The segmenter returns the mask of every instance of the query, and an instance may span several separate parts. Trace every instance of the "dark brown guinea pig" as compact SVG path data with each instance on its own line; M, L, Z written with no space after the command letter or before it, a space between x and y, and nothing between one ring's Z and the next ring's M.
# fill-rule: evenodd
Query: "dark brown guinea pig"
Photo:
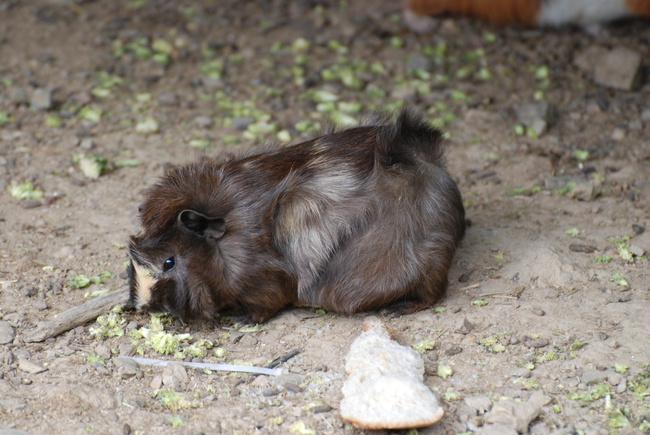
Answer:
M414 312L435 303L445 292L449 268L457 246L466 231L465 214L459 189L445 168L440 132L415 115L403 110L394 123L379 114L366 125L328 134L299 144L221 162L207 159L171 170L147 191L141 209L142 232L130 239L130 299L140 309L170 312L185 320L210 317L225 306L240 306L253 322L264 322L288 304L317 306L347 314L386 307L400 313Z

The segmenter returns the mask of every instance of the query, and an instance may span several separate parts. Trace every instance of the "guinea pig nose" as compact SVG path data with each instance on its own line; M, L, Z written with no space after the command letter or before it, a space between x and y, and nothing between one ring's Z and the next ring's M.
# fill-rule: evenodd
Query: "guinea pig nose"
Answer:
M175 264L175 260L174 257L171 257L166 260L165 261L163 265L163 272L166 272L174 268Z

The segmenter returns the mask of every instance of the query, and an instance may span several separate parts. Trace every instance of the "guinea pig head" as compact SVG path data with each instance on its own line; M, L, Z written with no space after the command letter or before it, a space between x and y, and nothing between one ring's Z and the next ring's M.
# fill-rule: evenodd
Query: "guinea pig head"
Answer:
M131 237L129 248L131 260L128 268L131 301L137 308L154 312L169 312L184 320L211 317L223 304L219 303L216 291L220 287L219 278L224 267L219 256L217 244L226 231L225 220L219 217L210 217L193 210L183 210L177 216L175 223L161 234L151 237L144 231L138 235Z

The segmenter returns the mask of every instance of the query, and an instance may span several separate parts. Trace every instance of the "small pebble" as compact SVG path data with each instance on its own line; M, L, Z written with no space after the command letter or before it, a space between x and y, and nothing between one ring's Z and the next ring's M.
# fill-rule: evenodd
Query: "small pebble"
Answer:
M621 141L625 139L626 135L626 133L624 129L618 128L616 128L612 131L611 138L616 141Z
M0 344L6 344L10 343L14 340L15 336L15 331L8 321L0 321Z
M86 150L91 150L95 147L95 143L93 139L89 137L82 139L79 146L83 149Z
M602 382L608 378L614 372L610 370L601 371L599 370L588 370L584 371L580 377L581 382L587 385L591 385L596 384Z
M546 338L539 338L537 339L530 339L526 341L526 345L529 347L536 348L541 348L546 346L549 344L549 340Z
M95 353L106 360L110 359L112 355L110 350L107 345L102 344L100 344L95 347Z
M522 367L513 370L512 374L516 377L523 378L530 378L531 376L531 372L529 369Z
M135 346L131 344L123 343L124 344L120 344L120 353L119 351L120 356L134 356L136 351L136 347Z
M257 345L258 344L258 340L251 334L246 334L241 338L239 342L242 346L247 347L253 347Z
M170 91L161 91L158 95L158 100L161 104L169 106L173 106L178 104L179 99L178 97L174 92Z
M538 316L543 316L545 315L545 311L539 308L533 308L532 311L532 313Z
M150 384L151 389L156 390L162 387L163 384L161 375L157 375L153 377L152 380Z
M642 226L638 224L633 224L632 227L633 231L638 235L642 234L645 230L645 227Z
M51 109L53 105L52 96L52 89L48 88L39 88L34 90L31 96L30 100L30 104L33 109L42 110L46 110Z
M232 119L232 127L236 129L241 131L246 130L247 127L254 122L254 119L250 117L237 117Z
M36 374L41 373L48 370L48 369L44 367L34 363L26 359L18 358L18 368L21 370L31 374Z
M627 389L627 387L626 380L622 380L616 387L616 391L619 395L620 394L624 393Z
M569 250L573 252L586 253L592 253L596 251L597 247L590 245L574 243L574 244L569 245Z
M458 347L457 346L446 350L444 355L451 356L461 353L464 350L460 347Z
M42 205L42 202L38 200L30 199L25 199L20 202L21 207L25 209L31 209L36 208Z
M169 388L173 390L178 391L184 388L188 384L189 380L185 367L180 364L176 363L170 363L163 369L162 378L162 383Z
M39 311L43 311L48 309L50 307L49 306L46 301L40 300L34 300L31 304L31 306L35 309Z
M266 388L261 391L261 394L266 397L270 397L278 395L280 392L280 390L278 388L274 387L268 387L270 388Z
M212 118L211 118L207 116L198 116L194 121L198 126L204 128L208 128L212 126L214 122L213 122Z
M284 384L284 386L287 390L292 392L295 393L300 393L303 391L301 387L294 383L288 382Z
M469 396L464 399L464 403L468 406L476 410L479 414L483 414L487 411L492 407L492 402L490 398L486 396Z
M28 297L32 297L36 295L38 292L37 288L33 286L28 286L24 288L22 292L24 296Z
M312 407L311 410L314 414L323 413L331 411L333 409L330 405L324 404L322 405L320 405Z

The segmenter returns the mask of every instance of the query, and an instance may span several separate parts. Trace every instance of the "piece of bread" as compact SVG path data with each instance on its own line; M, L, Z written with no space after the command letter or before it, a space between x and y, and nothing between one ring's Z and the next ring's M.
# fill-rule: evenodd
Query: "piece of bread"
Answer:
M418 353L410 348L402 346L392 340L390 334L383 324L375 317L364 322L364 332L354 341L346 358L346 371L349 375L342 389L344 397L340 405L340 411L343 418L359 428L366 429L401 429L421 427L436 423L444 414L434 395L423 382L424 368L423 362Z

